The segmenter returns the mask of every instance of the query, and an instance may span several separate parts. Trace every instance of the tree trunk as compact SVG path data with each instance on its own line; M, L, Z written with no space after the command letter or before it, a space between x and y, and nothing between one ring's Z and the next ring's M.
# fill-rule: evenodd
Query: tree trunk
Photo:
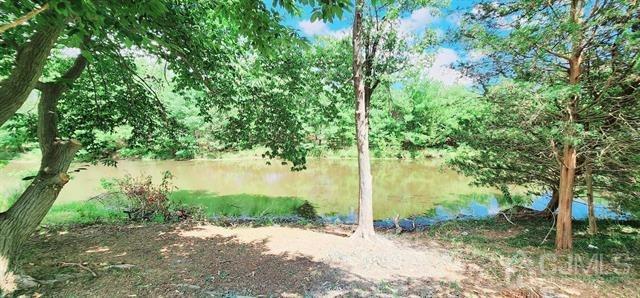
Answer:
M363 0L356 0L352 37L353 47L353 75L356 103L356 113L355 111L358 155L359 179L358 226L352 237L370 239L375 235L373 224L373 207L372 196L373 190L368 137L369 127L368 119L367 102L363 72L362 68L364 63L362 44L362 16L361 12L364 4Z
M576 159L577 155L576 148L572 143L575 135L573 124L577 121L576 107L580 98L580 94L575 94L568 102L566 108L566 124L563 143L564 143L560 169L559 202L556 237L556 250L572 249L572 203L573 199L576 168ZM575 85L579 83L581 72L582 54L583 50L582 43L583 38L582 33L578 30L571 38L571 55L569 59L568 81L570 85ZM577 27L582 25L582 17L584 2L583 0L572 0L569 14L569 18Z
M67 172L76 152L81 148L80 143L74 140L59 140L57 133L57 103L61 96L80 75L86 66L87 60L80 55L71 68L56 82L36 84L41 92L38 108L38 138L42 155L41 164L37 175L29 186L18 199L6 212L0 213L0 289L6 293L14 291L15 285L12 281L12 272L15 266L15 261L19 255L20 249L25 240L35 231L55 201L62 188L69 180Z
M17 52L13 70L6 79L0 82L0 126L6 122L21 107L35 87L42 73L44 67L49 56L50 52L64 28L64 22L58 17L54 15L53 10L49 10L44 13L42 22L35 33L31 36L29 41L19 48Z
M543 211L544 212L546 212L550 214L554 212L555 212L558 207L559 203L559 192L557 187L553 187L552 189L552 193L551 198L549 202Z
M558 216L556 225L557 229L556 234L556 250L571 249L572 247L572 211L573 191L575 175L576 159L576 150L572 145L565 144L563 152L563 157L561 169L559 192L559 199Z
M597 223L595 215L594 205L593 188L592 173L592 169L590 165L586 168L585 179L587 191L588 217L588 232L591 236L597 234Z
M72 140L68 141L57 140L53 137L48 136L44 139L52 142L43 145L43 155L39 172L32 182L15 203L5 212L0 214L0 277L4 280L9 279L22 245L27 238L35 231L56 199L63 186L68 182L69 178L66 173L80 145L77 141ZM43 93L39 107L39 131L46 133L51 132L50 124L51 118L55 116L50 108L51 102L46 102L45 98L50 97ZM0 285L5 292L12 292L12 286L10 282L0 281Z

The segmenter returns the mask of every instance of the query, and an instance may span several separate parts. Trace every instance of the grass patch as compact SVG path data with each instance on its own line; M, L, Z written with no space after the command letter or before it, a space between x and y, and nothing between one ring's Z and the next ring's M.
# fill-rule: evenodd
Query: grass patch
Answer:
M204 211L206 216L264 216L268 215L273 216L283 216L296 214L297 208L304 204L304 200L293 197L272 197L260 195L241 194L220 196L206 191L194 191L183 190L170 193L170 198L174 203L196 207L201 207Z
M4 212L8 210L17 200L21 194L16 191L5 197L0 197L0 212Z
M299 208L305 204L304 200L292 197L274 197L244 194L219 196L210 192L181 190L181 191L172 192L169 196L172 203L176 207L192 207L200 209L206 217L219 216L249 216L253 217L272 216L287 216L299 213ZM81 225L97 223L110 223L126 221L128 217L124 211L128 205L123 198L103 201L96 200L72 202L61 204L54 204L42 221L42 225ZM0 212L5 211L15 202L19 193L0 199Z
M44 225L60 225L81 224L103 223L123 221L127 218L126 214L123 212L123 208L116 204L110 205L97 201L83 201L81 202L76 202L54 205L49 211L41 223Z

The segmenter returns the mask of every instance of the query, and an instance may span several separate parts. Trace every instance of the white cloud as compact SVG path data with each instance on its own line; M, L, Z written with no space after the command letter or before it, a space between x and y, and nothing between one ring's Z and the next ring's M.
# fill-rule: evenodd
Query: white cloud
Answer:
M335 30L330 29L328 25L322 21L313 21L306 20L298 22L298 26L305 35L312 36L328 36L339 39L349 36L351 33L351 28L347 27Z
M314 21L312 22L308 20L306 20L299 22L298 25L304 34L311 36L320 35L326 35L330 33L331 31L327 24L322 21Z
M457 61L459 57L457 53L453 49L441 47L437 51L434 59L433 66L448 66Z
M405 34L416 33L417 31L424 30L425 27L436 19L434 16L434 11L428 8L420 8L420 9L413 11L409 17L403 18L399 21L398 31Z
M436 52L430 67L427 67L423 75L434 81L438 81L447 86L459 84L464 85L471 85L472 82L471 78L466 77L459 71L452 68L452 64L459 60L459 55L452 49L442 47Z

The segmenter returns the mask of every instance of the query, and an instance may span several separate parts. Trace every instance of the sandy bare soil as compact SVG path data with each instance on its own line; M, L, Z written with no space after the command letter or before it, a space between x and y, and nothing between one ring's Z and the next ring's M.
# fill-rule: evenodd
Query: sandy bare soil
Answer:
M172 225L151 224L135 226L92 226L64 231L50 231L39 235L30 241L22 259L22 273L32 276L39 285L17 294L53 297L175 297L182 296L205 297L218 297L240 295L265 296L316 297L351 296L448 296L458 293L457 282L463 277L462 266L441 249L423 247L415 249L384 238L368 244L345 237L316 231L288 227L226 228L207 225Z
M309 258L314 261L323 263L349 274L355 279L361 279L373 282L381 282L387 280L414 278L415 279L431 279L452 282L460 281L463 277L462 266L441 249L429 248L416 249L381 236L373 241L366 241L360 238L355 239L331 234L296 228L286 227L261 227L257 228L245 227L232 229L210 225L202 225L178 233L183 237L197 237L203 239L213 239L217 237L232 237L243 243L262 243L269 254L283 256Z
M572 276L540 275L530 271L530 267L513 267L510 262L491 250L480 252L468 245L424 233L414 233L398 235L384 234L376 241L366 243L346 237L350 231L336 226L311 229L275 226L254 228L246 227L229 228L210 225L182 224L146 224L142 225L97 225L59 230L43 230L26 244L20 266L20 274L33 277L30 287L15 294L30 297L232 297L240 296L283 297L555 297L633 297L635 287L633 280L610 284L594 278L582 280ZM498 240L509 235L492 233ZM515 281L509 276L523 276Z

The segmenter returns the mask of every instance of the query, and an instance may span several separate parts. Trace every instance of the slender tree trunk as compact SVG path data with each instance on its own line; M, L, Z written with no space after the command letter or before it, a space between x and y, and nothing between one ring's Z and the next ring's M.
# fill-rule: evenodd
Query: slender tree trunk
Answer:
M556 237L556 250L572 249L572 204L574 192L577 153L575 146L571 143L575 135L573 126L577 119L576 108L581 95L575 93L569 101L566 107L566 124L563 143L564 143L560 169L559 204ZM571 39L571 56L569 60L568 81L570 85L578 85L581 73L582 53L583 50L582 43L583 38L582 33L576 33ZM569 19L578 26L582 25L582 17L584 2L583 0L572 0Z
M552 189L552 193L551 198L549 202L543 211L544 212L546 212L550 214L554 212L555 212L558 207L559 203L559 192L557 187L553 187Z
M586 170L585 177L587 192L588 216L588 232L591 236L597 234L597 223L595 215L594 204L593 190L592 171L591 165L589 165Z
M356 104L356 113L355 111L358 155L359 178L358 226L352 237L369 239L375 235L373 224L373 202L372 198L373 190L368 137L369 127L368 119L367 102L363 72L364 57L362 46L362 16L361 12L364 4L364 0L356 0L352 37L353 47L353 74Z
M40 77L51 50L64 28L64 22L53 14L51 9L44 13L42 22L28 41L18 49L13 69L7 78L0 82L0 125L4 124L21 107L35 87Z
M67 172L71 163L80 147L80 143L74 140L62 140L58 138L57 129L57 103L61 96L80 75L86 66L87 60L80 55L71 68L56 82L36 84L41 92L38 108L38 129L37 133L42 154L41 164L38 173L32 182L13 205L6 212L0 213L0 289L6 293L14 290L15 286L12 282L12 272L15 266L15 261L19 255L20 249L25 240L35 231L55 201L62 188L69 180Z

